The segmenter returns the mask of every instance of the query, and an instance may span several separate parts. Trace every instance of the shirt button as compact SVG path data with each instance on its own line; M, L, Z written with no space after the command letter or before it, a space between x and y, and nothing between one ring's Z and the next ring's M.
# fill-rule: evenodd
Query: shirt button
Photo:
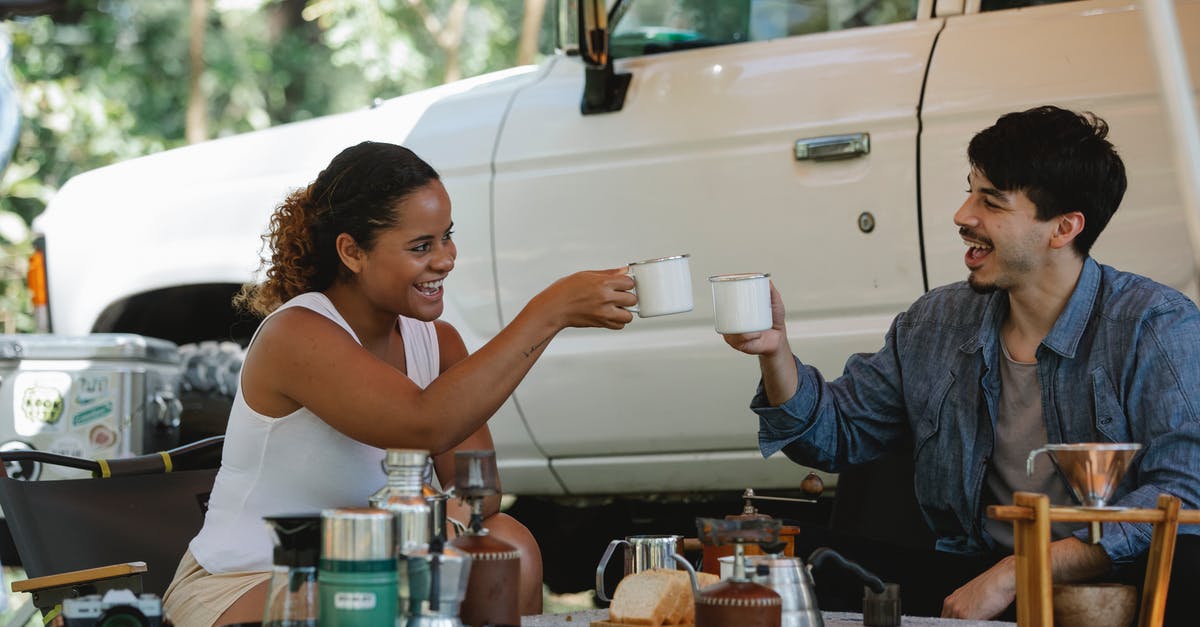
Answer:
M1107 416L1100 418L1100 423L1104 425L1108 425L1112 422L1112 418L1108 416Z

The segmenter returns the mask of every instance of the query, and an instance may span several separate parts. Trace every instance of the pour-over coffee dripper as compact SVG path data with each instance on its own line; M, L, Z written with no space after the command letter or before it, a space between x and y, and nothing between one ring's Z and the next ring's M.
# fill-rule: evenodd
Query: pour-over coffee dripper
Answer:
M1140 443L1073 443L1069 444L1051 444L1030 452L1027 461L1027 474L1033 475L1035 459L1040 452L1047 452L1060 473L1064 478L1081 509L1096 510L1121 510L1126 508L1109 505L1113 493L1128 469L1130 460L1142 448ZM1101 526L1099 521L1090 521L1089 539L1093 544L1099 542L1101 537Z
M1027 462L1027 474L1033 475L1036 455L1046 452L1067 482L1073 494L1083 509L1123 509L1110 506L1109 502L1116 487L1128 469L1130 459L1141 449L1141 443L1074 443L1070 444L1051 444L1030 452Z

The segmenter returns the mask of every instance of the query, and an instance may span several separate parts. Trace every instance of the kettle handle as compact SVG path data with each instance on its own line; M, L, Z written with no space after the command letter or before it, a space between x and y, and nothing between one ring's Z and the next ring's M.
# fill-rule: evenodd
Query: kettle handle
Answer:
M1046 447L1042 447L1035 450L1031 451L1027 459L1027 476L1033 476L1035 469L1035 459L1038 454L1049 451L1049 446Z
M807 568L810 572L828 560L835 562L842 568L856 576L871 590L877 594L882 594L886 588L880 578L857 563L846 558L835 550L825 547L818 547L809 555Z
M596 593L598 598L602 601L608 602L612 600L605 594L604 583L604 574L611 557L617 546L622 545L630 546L626 540L622 539L615 539L610 542L603 555L596 570Z

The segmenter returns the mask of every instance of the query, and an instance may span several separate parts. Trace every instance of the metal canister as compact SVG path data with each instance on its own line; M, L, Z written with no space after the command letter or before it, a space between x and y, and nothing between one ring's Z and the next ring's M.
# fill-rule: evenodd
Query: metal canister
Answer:
M323 510L322 515L322 549L318 576L320 597L320 624L350 627L367 627L393 624L397 616L397 561L395 555L395 526L393 514L385 510L363 508Z
M483 627L487 625L520 625L519 601L520 569L520 552L516 547L502 540L489 536L484 528L481 532L469 532L454 539L450 544L470 555L472 560L465 598L461 606L460 616L463 624L473 627Z
M429 458L429 451L417 449L387 449L383 464L386 475L386 484L369 498L369 506L393 512L395 519L396 556L398 560L398 606L401 618L410 615L412 603L408 595L408 561L404 558L414 551L425 547L429 541L435 520L429 503L424 494L424 477Z
M390 511L395 515L396 535L395 545L398 553L403 554L427 544L430 538L431 510L423 494L423 480L429 457L428 451L415 449L388 449L385 454L384 467L386 474L386 484L369 498L369 506Z

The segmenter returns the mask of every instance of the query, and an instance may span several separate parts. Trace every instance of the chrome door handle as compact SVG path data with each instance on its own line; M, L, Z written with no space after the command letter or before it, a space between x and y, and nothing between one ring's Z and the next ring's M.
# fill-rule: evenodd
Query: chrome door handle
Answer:
M837 135L812 138L800 139L795 142L795 160L813 160L820 161L852 158L870 153L869 133L855 133L855 134Z

